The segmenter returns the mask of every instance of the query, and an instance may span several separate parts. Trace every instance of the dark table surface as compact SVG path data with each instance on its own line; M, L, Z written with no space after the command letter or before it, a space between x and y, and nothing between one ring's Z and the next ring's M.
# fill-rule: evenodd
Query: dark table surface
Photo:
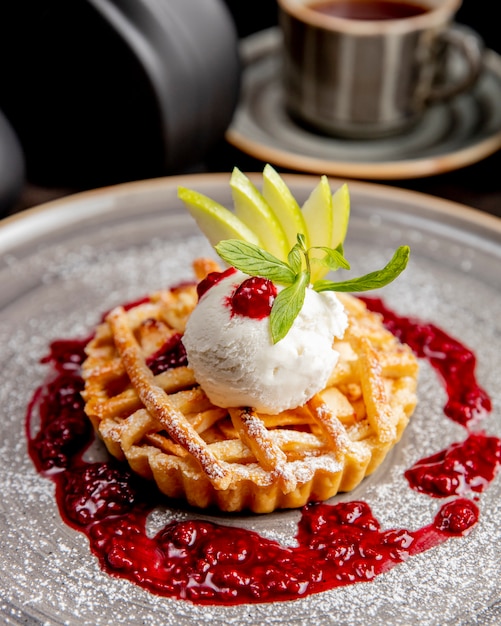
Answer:
M417 191L457 202L494 215L501 217L501 150L478 162L454 171L424 178L389 181L369 181ZM276 0L224 0L235 19L238 34L241 38L277 23ZM235 165L247 172L262 171L264 163L256 160L241 152L223 140L207 156L204 162L190 168L190 172L229 172ZM63 184L52 185L28 180L6 213L8 216L39 204L83 190L83 186L67 186ZM459 20L478 31L489 48L501 54L497 21L492 19L487 8L485 0L473 3L473 0L464 0L458 16ZM280 167L282 173L288 172Z
M458 170L430 177L405 180L387 181L368 181L421 192L460 203L496 216L501 217L501 150L477 163ZM206 161L191 169L190 172L230 172L234 165L245 171L250 172L262 171L264 163L248 156L222 141L208 157ZM44 186L27 182L23 188L21 194L8 213L12 214L54 199L66 196L84 190L83 188ZM291 170L279 169L283 174Z

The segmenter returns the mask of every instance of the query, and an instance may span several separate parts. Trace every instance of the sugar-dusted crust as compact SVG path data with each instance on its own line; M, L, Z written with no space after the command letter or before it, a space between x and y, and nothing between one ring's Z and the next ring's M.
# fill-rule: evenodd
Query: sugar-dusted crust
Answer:
M171 338L182 333L189 315L197 300L195 286L184 286L152 294L149 300L127 310L119 307L109 314L87 346L87 358L83 366L85 409L95 429L113 456L127 461L132 469L143 477L155 480L160 490L169 497L183 498L196 507L205 508L213 505L224 511L249 510L262 513L281 508L297 508L311 501L324 501L339 492L350 491L377 468L401 436L415 407L418 364L412 352L383 327L379 316L368 311L362 301L348 295L340 295L348 314L349 324L345 337L334 345L341 355L325 389L302 407L273 416L260 415L249 409L222 409L211 404L186 365L154 375L146 361ZM214 269L210 262L198 261L194 266L199 278Z

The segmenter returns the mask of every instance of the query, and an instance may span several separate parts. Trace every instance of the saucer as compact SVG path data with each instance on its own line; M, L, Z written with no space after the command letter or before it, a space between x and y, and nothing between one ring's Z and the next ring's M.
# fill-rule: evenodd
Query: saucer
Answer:
M444 173L479 161L501 148L501 57L491 50L485 50L482 72L474 88L448 101L430 106L418 124L408 131L399 135L377 140L355 140L327 137L301 127L290 118L284 108L280 74L280 53L281 35L276 27L252 35L241 41L241 53L244 65L241 97L231 124L226 134L227 141L238 149L262 161L292 170L346 177L391 180L422 177Z

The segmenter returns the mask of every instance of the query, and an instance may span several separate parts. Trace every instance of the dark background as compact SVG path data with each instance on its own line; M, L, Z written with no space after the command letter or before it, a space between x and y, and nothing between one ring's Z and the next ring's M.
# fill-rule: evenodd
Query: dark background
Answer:
M0 121L0 202L0 216L19 211L50 199L85 189L132 180L193 171L229 171L235 165L246 171L262 171L263 164L235 150L222 139L209 150L205 160L176 171L164 171L163 148L158 130L159 120L149 84L135 58L109 26L94 13L85 0L17 0L3 3L0 9L0 110L8 127ZM417 190L460 202L501 216L501 158L499 152L482 161L457 171L426 178L384 183ZM240 38L257 31L277 24L277 0L223 0L230 12ZM501 52L501 38L497 13L491 0L465 0L456 19L479 32L488 48ZM62 46L67 52L63 59L59 53Z

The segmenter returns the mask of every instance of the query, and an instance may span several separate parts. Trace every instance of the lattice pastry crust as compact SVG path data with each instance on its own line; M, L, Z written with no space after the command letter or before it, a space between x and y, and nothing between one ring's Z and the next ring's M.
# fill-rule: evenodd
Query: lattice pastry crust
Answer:
M261 513L280 508L300 507L309 501L324 501L339 492L350 491L377 468L400 437L415 407L418 364L412 352L383 327L379 316L368 311L361 301L349 295L339 295L348 313L349 325L343 340L334 343L341 356L325 389L302 407L273 416L261 415L249 409L223 409L211 404L187 366L176 367L154 375L147 363L149 358L182 333L189 315L197 301L195 285L188 285L152 294L146 301L126 310L120 306L110 312L87 346L87 358L83 366L85 411L113 457L126 460L135 472L146 478L155 480L160 490L169 497L186 499L191 505L204 508L214 505L224 511L250 510ZM198 279L217 269L211 261L200 260L194 263Z

